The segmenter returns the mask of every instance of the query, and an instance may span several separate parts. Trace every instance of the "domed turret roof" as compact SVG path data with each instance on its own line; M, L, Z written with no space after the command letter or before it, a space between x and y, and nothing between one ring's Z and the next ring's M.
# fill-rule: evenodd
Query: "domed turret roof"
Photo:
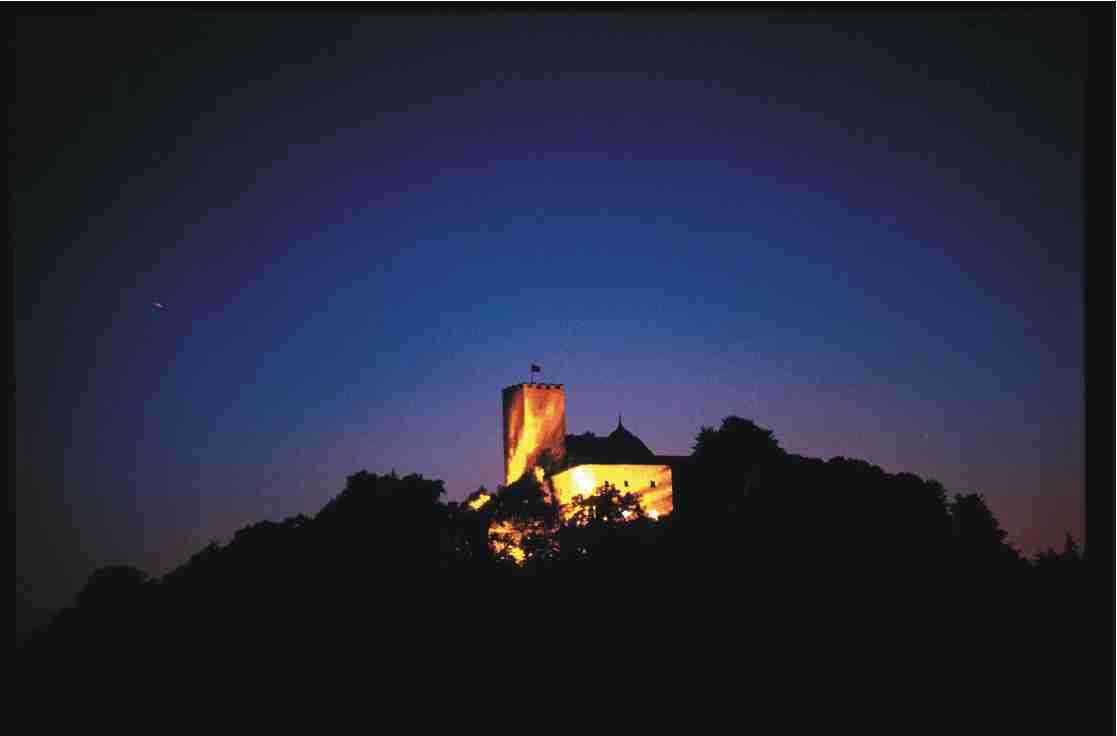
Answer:
M616 428L607 438L614 454L625 458L617 462L631 462L644 461L654 458L654 453L636 436L624 427L620 416L618 416L618 424Z
M624 427L619 416L617 427L607 437L598 437L588 432L582 435L567 435L566 440L567 463L574 465L585 463L618 464L645 464L654 461L655 455L640 439Z

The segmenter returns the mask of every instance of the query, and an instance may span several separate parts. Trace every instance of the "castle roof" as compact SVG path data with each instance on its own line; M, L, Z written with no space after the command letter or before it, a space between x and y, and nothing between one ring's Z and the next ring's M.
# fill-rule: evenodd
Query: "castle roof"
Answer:
M590 464L649 464L655 462L656 456L640 439L628 430L618 417L618 426L607 437L599 437L590 432L579 435L566 435L566 456L569 465Z

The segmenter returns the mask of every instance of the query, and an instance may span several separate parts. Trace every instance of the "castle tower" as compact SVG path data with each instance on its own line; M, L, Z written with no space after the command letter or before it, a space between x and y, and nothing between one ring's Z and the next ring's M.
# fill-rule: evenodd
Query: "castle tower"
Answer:
M561 461L565 454L565 393L562 384L547 384L527 383L510 386L503 389L502 396L503 412L505 485L510 484L535 468L542 454L547 451L556 462Z

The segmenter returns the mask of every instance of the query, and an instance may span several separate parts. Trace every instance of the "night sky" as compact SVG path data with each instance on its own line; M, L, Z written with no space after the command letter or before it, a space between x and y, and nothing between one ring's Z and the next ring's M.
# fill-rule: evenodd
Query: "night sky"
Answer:
M13 258L17 627L69 601L95 567L118 562L162 575L213 539L224 542L246 523L317 511L359 469L443 478L451 501L501 480L500 389L527 379L532 362L567 388L568 432L610 432L618 416L658 454L688 454L699 428L736 413L771 429L786 450L826 459L838 454L940 480L950 492L983 492L1014 543L1027 553L1083 533L1083 138L1086 23L1079 15L1050 11L999 16L965 13L689 16L363 17L299 14L194 16L136 11L18 21L11 41L16 83L9 110L9 205Z

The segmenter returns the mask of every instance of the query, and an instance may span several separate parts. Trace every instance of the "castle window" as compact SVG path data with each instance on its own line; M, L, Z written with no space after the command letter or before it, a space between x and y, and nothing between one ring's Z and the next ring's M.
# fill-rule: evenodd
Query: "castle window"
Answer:
M653 479L651 482L650 480L650 486L651 488L655 488L656 487L656 483Z
M627 487L629 486L629 483L626 479L624 482L624 486Z

